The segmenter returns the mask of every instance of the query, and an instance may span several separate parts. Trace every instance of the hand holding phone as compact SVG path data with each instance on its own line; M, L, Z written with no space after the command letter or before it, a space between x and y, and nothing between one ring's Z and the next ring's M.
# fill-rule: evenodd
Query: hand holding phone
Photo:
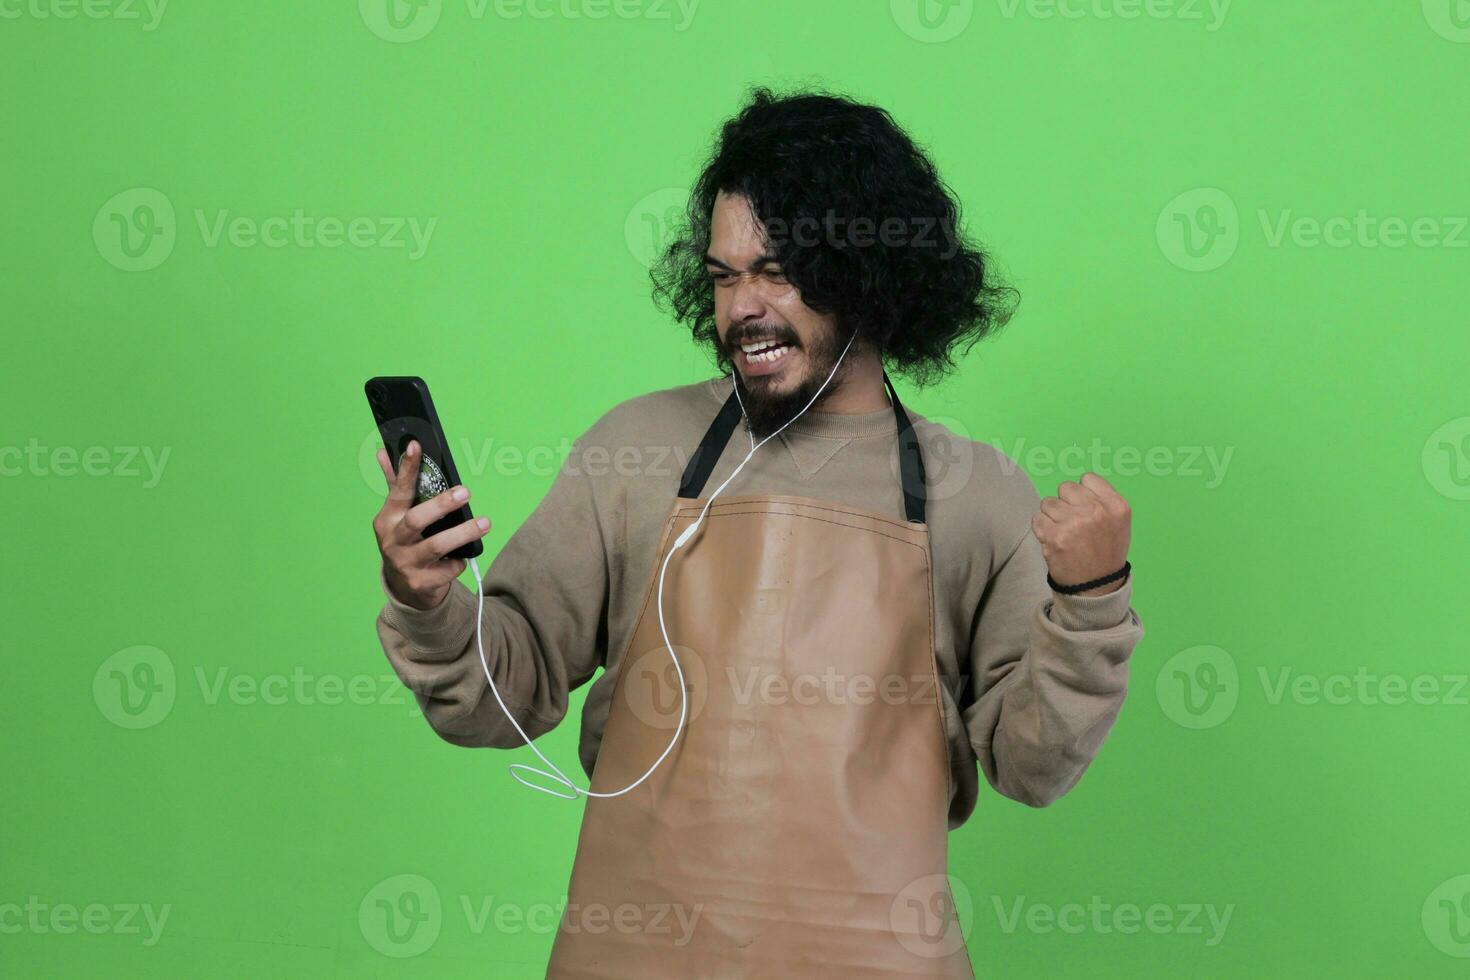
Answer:
M458 483L458 475L426 386L419 378L374 378L365 387L385 448L376 454L389 490L385 501L372 523L383 562L384 579L391 594L401 602L419 609L432 609L444 600L455 578L464 571L466 559L482 553L481 539L492 526L486 518L474 518L468 507L469 491ZM397 448L402 453L395 470L389 448Z
M403 603L418 609L432 609L442 602L454 581L464 570L467 560L449 555L469 542L478 543L491 527L488 518L476 518L425 538L423 531L468 501L468 488L459 486L416 505L418 475L422 450L415 440L410 445L400 465L398 473L394 474L386 450L379 450L378 459L389 485L389 494L372 523L383 561L384 577L390 592Z

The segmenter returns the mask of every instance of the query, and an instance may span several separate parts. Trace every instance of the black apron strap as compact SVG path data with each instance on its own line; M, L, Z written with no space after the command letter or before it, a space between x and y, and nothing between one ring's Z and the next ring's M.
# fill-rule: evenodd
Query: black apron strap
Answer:
M733 387L732 392L709 427L683 473L679 491L679 498L698 499L743 414ZM925 523L926 488L922 454L917 436L893 386L885 371L884 380L895 414L898 436L900 471L906 520L918 523Z
M733 388L732 392L709 427L696 451L687 465L682 477L679 496L686 499L697 499L736 427L741 421L743 413Z
M884 381L891 398L896 417L899 446L900 473L907 522L925 523L926 484L921 448L907 413L902 406L896 391L885 371Z

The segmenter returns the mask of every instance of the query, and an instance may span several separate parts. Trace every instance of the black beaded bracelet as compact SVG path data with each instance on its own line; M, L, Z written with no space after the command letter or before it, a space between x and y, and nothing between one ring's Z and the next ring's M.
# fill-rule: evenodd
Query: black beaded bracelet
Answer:
M1131 564L1126 560L1122 568L1106 576L1091 581L1073 585L1065 586L1058 583L1047 573L1047 584L1055 591L1062 594L1076 594L1100 586L1127 576L1131 570Z

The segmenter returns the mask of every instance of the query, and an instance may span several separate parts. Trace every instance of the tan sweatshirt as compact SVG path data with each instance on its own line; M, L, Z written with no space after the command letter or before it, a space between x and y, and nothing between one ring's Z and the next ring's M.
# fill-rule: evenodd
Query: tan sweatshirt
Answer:
M961 826L974 810L978 788L977 764L996 791L1031 806L1046 806L1078 782L1110 730L1125 698L1130 654L1144 631L1130 604L1132 580L1102 596L1062 596L1048 588L1041 546L1029 527L1041 498L1026 472L995 447L963 438L909 410L923 450L928 485L936 654L953 764L950 828ZM685 465L731 390L729 378L718 378L635 397L612 408L575 442L546 497L495 557L484 577L484 652L503 698L533 739L555 727L568 711L569 692L591 681L582 716L579 755L589 777L596 760L619 665L658 557L654 550ZM474 638L476 595L458 580L438 608L418 611L389 597L376 623L382 646L401 680L413 690L431 726L444 739L459 746L513 748L524 745L487 688ZM904 518L892 408L868 414L807 413L761 449L722 495L768 492L834 501ZM706 484L706 495L719 486L750 449L749 436L738 428Z

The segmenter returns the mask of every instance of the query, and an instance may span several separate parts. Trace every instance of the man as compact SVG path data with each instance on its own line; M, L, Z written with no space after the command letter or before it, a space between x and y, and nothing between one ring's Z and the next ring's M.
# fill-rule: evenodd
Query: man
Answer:
M977 802L977 765L997 792L1037 808L1052 803L1080 779L1118 716L1141 623L1130 607L1129 507L1108 482L1090 472L1044 500L1013 461L902 408L884 366L926 383L953 368L953 355L1006 322L1013 298L957 229L957 208L928 160L883 110L830 95L757 92L724 128L689 202L688 226L654 268L655 292L730 374L623 401L582 435L543 502L498 555L476 594L457 581L465 562L442 557L488 529L474 522L421 540L421 531L468 497L465 489L413 506L418 456L411 450L397 473L380 453L390 493L375 522L388 601L377 622L384 651L438 733L454 745L516 748L562 721L571 691L594 679L583 712L579 755L591 788L538 769L551 792L588 796L565 912L549 966L549 977L972 977L946 878L947 832L965 822ZM612 912L633 908L639 921L611 927Z

